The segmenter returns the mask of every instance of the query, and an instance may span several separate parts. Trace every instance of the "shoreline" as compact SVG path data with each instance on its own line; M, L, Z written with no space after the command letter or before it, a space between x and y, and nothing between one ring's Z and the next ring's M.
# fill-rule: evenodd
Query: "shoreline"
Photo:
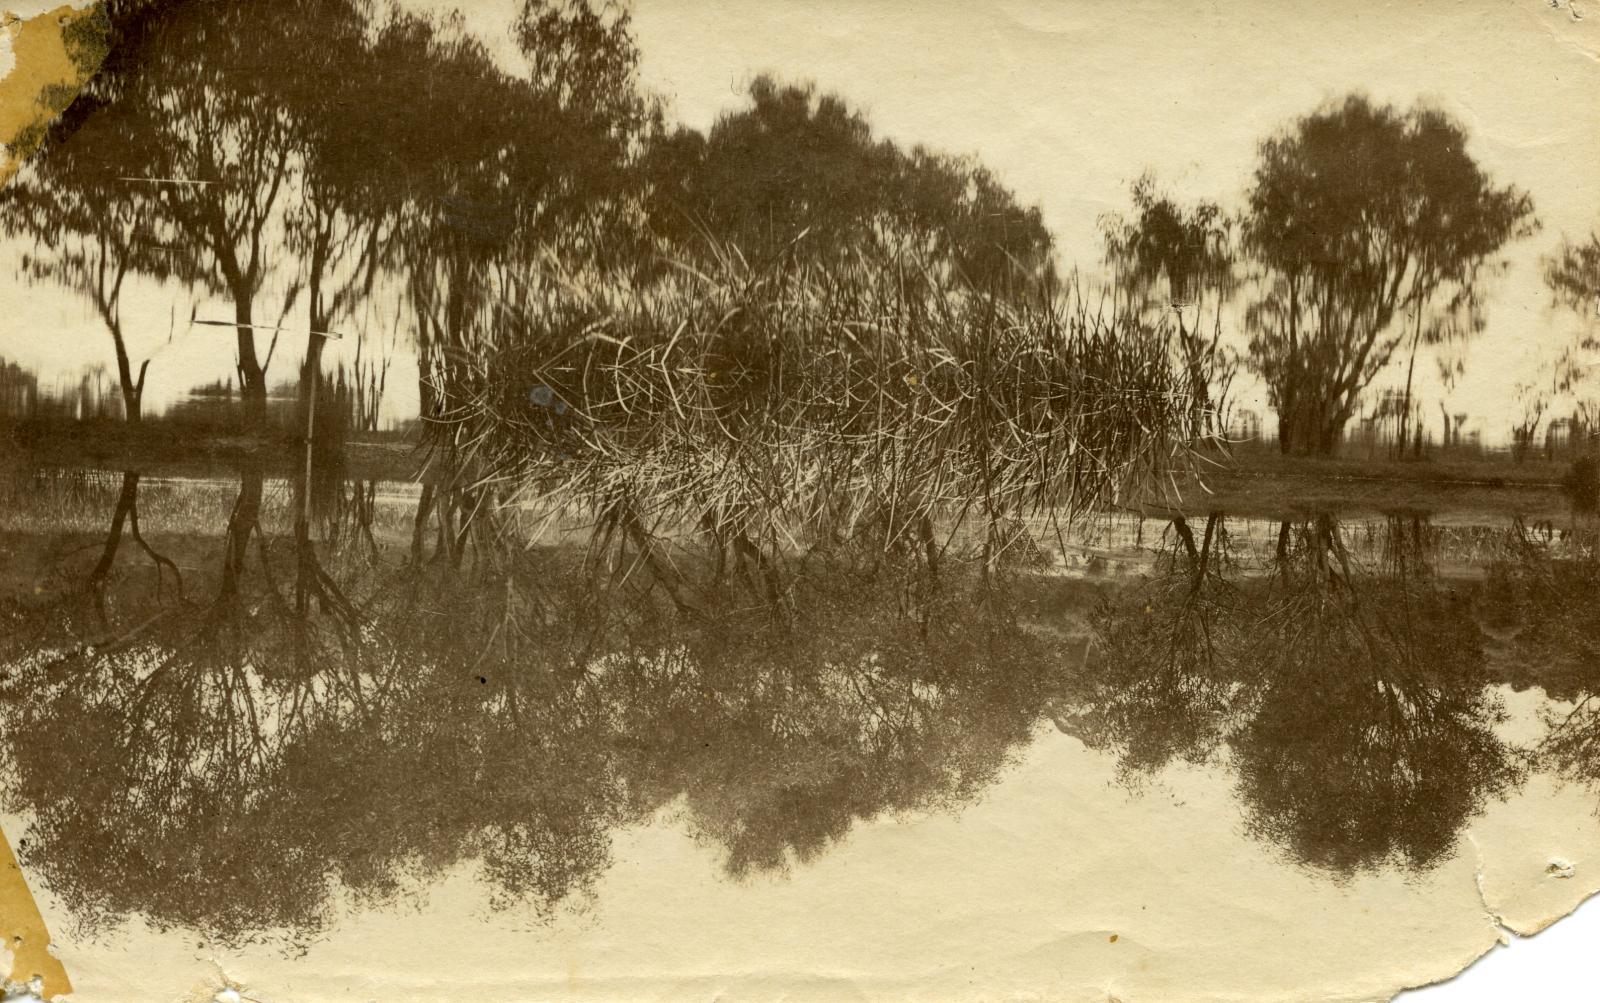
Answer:
M1142 507L1146 512L1223 510L1237 515L1264 515L1333 509L1348 512L1416 511L1523 516L1551 520L1568 518L1572 513L1561 483L1572 457L1533 457L1519 463L1505 454L1468 455L1447 452L1412 461L1344 456L1322 457L1286 456L1251 445L1228 456L1199 456L1194 474L1177 481L1178 499L1157 499ZM292 436L254 436L203 431L153 423L138 428L86 425L46 433L15 427L0 431L0 463L7 454L29 465L138 470L155 475L206 476L247 464L287 476L304 460L303 444ZM344 442L344 475L347 479L413 482L426 480L427 452L412 431L353 438Z

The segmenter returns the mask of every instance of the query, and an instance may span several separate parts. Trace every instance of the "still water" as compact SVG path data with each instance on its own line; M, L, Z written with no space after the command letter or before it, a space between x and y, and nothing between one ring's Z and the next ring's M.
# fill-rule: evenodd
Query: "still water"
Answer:
M637 535L489 506L466 490L352 480L309 489L252 467L195 478L12 465L0 522L0 818L79 1000L169 1000L233 985L261 1000L395 1000L446 982L448 999L965 998L977 987L1009 999L1380 997L1399 971L1414 983L1451 973L1497 940L1493 917L1525 930L1577 904L1600 843L1594 619L1600 574L1592 527L1309 512L1281 520L1108 516L1053 533L1030 527L986 552L953 534L937 562L913 548L817 538L776 557L679 531ZM1251 959L1238 970L1195 973L1209 956Z

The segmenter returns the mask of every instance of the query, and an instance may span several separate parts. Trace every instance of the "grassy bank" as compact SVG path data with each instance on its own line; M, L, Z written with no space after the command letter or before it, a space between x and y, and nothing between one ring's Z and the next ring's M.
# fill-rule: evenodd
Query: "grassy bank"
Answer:
M151 475L202 477L226 476L242 465L259 465L269 474L285 476L305 462L304 441L289 432L274 429L264 434L155 419L132 425L113 418L78 422L58 421L0 424L0 458L31 465L140 471ZM415 481L423 475L424 457L415 433L370 433L346 437L338 453L343 475L353 480Z
M1247 446L1229 454L1201 453L1195 474L1177 479L1184 511L1219 509L1240 515L1273 516L1321 509L1351 513L1414 510L1467 517L1520 515L1530 519L1564 520L1571 509L1560 483L1570 467L1570 458L1533 457L1519 463L1506 454L1461 452L1404 460L1347 455L1327 458L1284 456L1273 450ZM0 428L0 452L25 465L139 470L157 476L227 477L242 464L260 465L270 475L287 476L304 462L303 445L291 435L252 436L236 432L152 421L136 427L110 420L23 425ZM342 445L343 476L359 480L415 481L426 477L426 454L414 432L355 436Z
M1298 457L1247 449L1202 465L1200 476L1183 484L1186 509L1216 508L1237 514L1267 516L1317 510L1332 510L1351 513L1405 510L1452 514L1460 517L1521 515L1531 519L1558 519L1568 517L1570 505L1560 482L1570 466L1567 460L1530 459L1522 463L1497 455L1443 457L1435 460L1405 461L1351 457Z

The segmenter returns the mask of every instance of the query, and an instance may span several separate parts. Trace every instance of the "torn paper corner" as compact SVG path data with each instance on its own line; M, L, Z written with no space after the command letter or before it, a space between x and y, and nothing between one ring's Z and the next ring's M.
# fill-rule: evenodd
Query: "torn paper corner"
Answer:
M7 181L42 141L49 125L71 102L85 81L98 69L107 52L109 26L101 6L57 5L40 11L37 4L10 4L0 20L4 30L0 32L0 185Z

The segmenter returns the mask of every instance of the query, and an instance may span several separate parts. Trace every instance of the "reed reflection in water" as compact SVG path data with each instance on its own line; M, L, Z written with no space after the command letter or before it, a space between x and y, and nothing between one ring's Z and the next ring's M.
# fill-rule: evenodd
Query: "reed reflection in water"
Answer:
M442 484L426 505L353 481L311 506L306 479L273 480L255 466L217 497L140 520L140 474L23 473L5 535L18 575L5 604L3 745L7 812L30 820L19 846L25 864L90 930L134 915L230 940L276 930L302 941L325 929L336 888L373 904L408 897L462 862L475 862L492 902L545 912L587 901L620 833L677 804L732 878L809 866L863 821L925 811L962 813L1035 741L1043 720L1116 759L1131 789L1180 761L1231 777L1244 831L1265 849L1335 881L1376 869L1425 870L1451 858L1462 830L1488 806L1514 794L1530 769L1593 780L1590 646L1580 597L1596 566L1592 541L1548 541L1515 524L1476 580L1444 576L1436 568L1440 533L1422 516L1396 515L1358 535L1331 514L1283 522L1268 554L1237 554L1224 514L1171 519L1140 576L1096 578L1051 573L1042 544L997 561L982 539L952 546L939 558L891 539L840 539L792 553L756 553L708 534L668 536L575 526L530 538L526 513ZM1504 739L1501 692L1533 655L1550 668L1539 684L1574 705L1534 749ZM99 532L38 533L27 500L101 511ZM178 488L200 500L223 487Z

